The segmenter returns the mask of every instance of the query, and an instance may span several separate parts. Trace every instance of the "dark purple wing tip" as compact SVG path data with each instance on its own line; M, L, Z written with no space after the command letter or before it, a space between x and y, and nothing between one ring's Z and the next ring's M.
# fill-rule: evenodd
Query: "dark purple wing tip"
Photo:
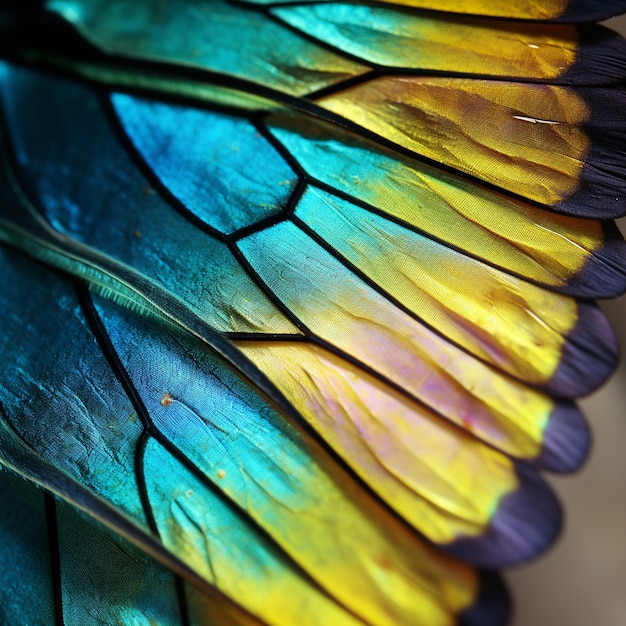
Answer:
M448 554L479 567L492 568L499 568L529 560L548 547L560 532L562 515L560 506L551 489L533 468L524 464L518 464L517 469L519 485L516 491L502 498L487 531L480 537L460 539L441 548Z
M608 28L593 24L578 27L579 39L577 58L576 63L562 76L558 80L559 84L586 85L608 85L623 79L626 74L626 41L622 36Z
M574 328L567 336L563 345L561 361L551 380L542 387L546 392L564 398L573 398L587 395L599 387L610 375L617 365L619 357L619 347L617 338L606 317L595 304L588 302L578 302L578 321Z
M576 93L586 102L591 115L583 127L591 142L580 177L580 182L578 190L555 206L555 210L577 216L604 219L613 219L626 215L626 117L623 112L626 108L626 91L623 86L612 88L599 88L587 87L575 88Z
M601 247L595 251L583 267L567 284L561 291L568 294L584 298L615 298L626 291L626 267L623 262L626 257L626 243L614 222L604 222L603 227L603 242Z
M626 12L626 0L569 0L567 7L562 16L553 21L563 22L565 23L572 22L592 22L604 20Z
M458 626L505 626L509 621L511 614L511 603L508 591L501 577L495 572L487 570L479 571L480 579L480 587L478 596L474 604L459 616Z
M565 473L574 471L580 467L588 455L591 443L590 429L586 420L575 404L566 402L558 404L551 414L544 432L544 441L541 454L532 464L553 472Z

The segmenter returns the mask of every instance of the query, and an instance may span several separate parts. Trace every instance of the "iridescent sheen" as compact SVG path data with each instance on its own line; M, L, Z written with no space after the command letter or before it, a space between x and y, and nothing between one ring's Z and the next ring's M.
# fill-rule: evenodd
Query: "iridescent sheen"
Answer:
M503 2L494 3L487 0L462 0L458 1L446 0L435 2L431 0L399 0L398 4L407 6L464 13L494 15L506 17L546 20L553 19L560 16L568 5L568 0L550 0L546 2L541 0L507 0ZM392 0L381 0L386 3Z
M200 68L233 76L298 95L318 90L367 71L367 67L317 45L266 19L263 15L237 7L224 0L197 3L192 0L162 0L156 8L147 3L118 0L49 0L46 4L49 9L57 12L76 26L87 39L108 52ZM289 49L289 56L283 53L283 49Z
M139 100L123 94L113 94L112 101L126 132L153 172L180 202L206 224L221 233L228 234L274 216L283 210L297 182L296 175L266 139L260 136L253 124L240 118L204 111ZM265 166L259 170L257 159Z
M5 67L6 76L2 97L10 125L11 137L29 174L34 177L46 216L56 229L98 248L103 252L143 272L159 282L215 328L228 332L298 333L297 329L284 318L243 271L225 245L189 222L155 192L152 182L139 172L113 135L97 99L84 88L29 72ZM38 115L36 103L42 98L48 101L48 114L43 118ZM38 140L45 127L51 134L51 141L45 143Z
M0 389L3 407L12 426L30 447L80 483L95 490L141 524L146 524L136 483L132 457L142 431L136 412L94 341L79 307L75 291L69 282L36 265L30 260L2 250L2 266L15 277L0 294L0 306L5 322L4 331L0 336L0 351L4 356L4 365L0 379ZM67 370L57 365L68 362L83 366ZM11 350L11 345L20 345L20 351ZM29 341L19 340L27 336Z
M504 0L496 3L489 0L380 0L381 3L452 13L494 16L506 18L535 20L578 21L594 21L608 18L623 11L625 6L618 0L608 0L600 4L594 0ZM244 0L245 4L256 5L278 5L291 3L291 0ZM318 0L319 5L333 0Z
M549 205L555 205L576 191L590 141L582 127L589 118L589 111L584 101L574 91L553 86L499 83L462 78L408 77L377 78L363 85L358 85L319 99L323 107L348 119L384 138L415 153L472 175L526 198Z
M491 570L528 559L547 546L559 532L560 508L539 470L570 471L581 465L589 446L589 431L573 399L593 390L608 376L618 359L615 336L591 297L618 295L626 289L625 243L609 219L626 212L626 168L624 164L626 44L604 27L547 23L587 21L626 7L626 0L503 0L345 2L268 0L52 0L0 9L0 266L7 279L0 295L0 463L29 481L23 496L14 478L0 473L0 559L16 562L0 574L0 622L43 621L229 625L503 626L507 595ZM11 574L32 581L18 586Z
M421 564L430 563L435 556L420 542L402 530L397 521L367 497L353 503L345 495L354 487L311 441L270 410L258 396L219 363L187 341L156 334L154 328L134 322L103 300L98 307L110 338L159 432L185 456L217 492L229 499L332 596L359 615L398 615L409 612L433 609L402 606L400 590L409 586L408 577L420 576ZM260 555L260 574L253 575L245 553L229 562L238 562L238 578L246 571L261 594L258 603L268 594L258 586L258 576L269 566L294 590L282 593L285 598L294 597L294 604L283 608L287 625L293 622L293 616L309 591L297 591L300 583L287 571L284 560L275 561L275 548L262 552L262 542L254 540ZM148 492L164 490L169 503L175 486L182 494L198 491L191 479L181 479L181 469L164 472L179 480L166 490L162 479L152 466L148 456L146 473ZM459 569L464 585L453 595L462 603L473 582ZM358 562L367 562L368 576L349 577ZM167 465L153 444L146 453L158 456L154 468ZM137 353L137 344L153 357L148 362ZM398 573L392 575L379 565L382 558ZM168 513L170 504L154 505L158 523L161 507ZM330 616L337 610L320 603L320 611ZM329 541L331 535L345 536L340 546ZM216 583L221 584L227 574L214 573ZM191 560L198 558L195 549L187 548ZM429 607L432 600L425 596L420 604ZM455 568L443 560L437 567ZM170 528L167 532L174 542L176 532ZM164 367L162 363L176 363L176 367ZM182 544L175 552L186 553ZM267 559L276 565L261 565ZM235 532L235 521L229 527ZM197 539L188 543L197 546ZM238 595L230 588L229 595Z
M143 468L147 478L148 497L153 508L157 527L166 546L180 556L205 578L231 597L239 598L242 606L257 615L271 617L276 625L289 626L295 623L313 624L336 624L340 626L353 626L361 623L301 577L288 559L260 532L235 509L200 482L179 462L170 456L157 442L149 441L144 453ZM224 481L231 479L225 472ZM303 605L308 608L303 612Z
M308 189L298 204L295 215L369 279L431 327L480 358L524 380L535 383L545 382L553 375L562 358L563 344L579 317L575 300L537 287L469 258L462 254L320 190ZM492 308L485 307L484 303L490 300L499 303ZM549 311L550 324L545 320ZM490 329L488 336L484 331L485 327Z
M274 344L263 343L239 343L242 349L271 379L319 433L384 500L430 539L438 543L448 543L460 537L478 537L483 533L498 509L498 500L520 487L510 459L449 424L424 406L408 399L365 372L318 347L286 343Z
M56 518L59 555L59 573L63 606L64 624L89 624L95 618L121 624L157 623L164 626L174 626L181 623L181 609L177 595L175 578L172 573L131 544L95 525L93 520L86 519L72 506L65 502L58 504Z
M619 294L626 279L618 263L602 261L605 253L619 255L618 250L608 251L613 245L607 238L600 222L563 216L505 196L466 179L449 174L417 160L408 158L347 131L299 116L272 116L268 123L271 131L311 177L354 199L367 203L384 214L416 228L421 232L494 265L537 282L578 295L594 296L614 283ZM619 239L614 241L620 249L623 245Z
M125 511L145 534L154 522L168 550L204 579L267 621L276 609L264 601L268 595L252 574L251 564L259 554L259 576L277 583L272 589L283 601L284 624L290 624L304 606L311 607L310 624L358 623L352 612L382 624L388 621L452 623L452 616L471 604L479 585L475 572L428 547L371 497L363 493L356 502L349 496L358 486L316 443L270 408L252 389L190 339L101 299L79 302L68 281L44 269L29 273L33 261L5 252L2 266L24 279L3 294L2 308L12 323L3 337L7 343L18 343L27 324L33 336L32 349L20 351L18 364L3 370L1 381L8 423L17 430L36 455L66 471L76 483ZM236 536L221 545L227 551L248 546L238 558L221 559L219 544L197 536L198 520L188 506L218 533L208 515L218 516ZM70 360L83 366L71 377L53 364ZM58 325L54 343L44 338L52 315ZM369 575L353 577L348 574L364 564ZM322 594L307 582L313 577L328 594ZM246 576L255 590L256 599L244 589ZM422 592L414 587L414 580L428 581ZM49 412L61 411L66 420L54 420ZM49 298L55 307L44 307L38 298ZM229 514L243 520L239 532ZM409 595L420 600L407 606L403 599ZM207 540L214 547L209 551L200 548ZM335 535L345 537L339 545L334 542ZM120 363L112 369L113 353ZM37 378L33 386L26 372ZM85 608L79 601L72 611ZM125 395L132 388L133 402ZM26 403L32 410L20 411ZM224 501L225 510L215 508Z
M336 3L288 6L271 12L297 29L352 55L383 66L494 76L553 80L565 74L578 59L578 31L572 26L525 25L513 22L505 23L460 17L455 20L437 13L413 14L392 9Z
M277 296L313 333L382 375L429 406L503 450L517 456L534 457L540 447L542 429L555 405L549 397L508 377L459 349L394 306L293 225L284 223L243 239L238 245L263 280Z

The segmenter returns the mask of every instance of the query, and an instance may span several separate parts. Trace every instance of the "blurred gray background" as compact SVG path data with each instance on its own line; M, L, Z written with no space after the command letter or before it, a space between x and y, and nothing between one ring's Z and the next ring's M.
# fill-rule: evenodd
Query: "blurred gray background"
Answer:
M551 550L531 563L509 571L505 576L513 597L515 615L512 626L626 626L626 369L625 358L611 381L601 391L580 402L593 429L594 443L589 460L578 474L566 477L547 477L558 493L565 511L565 528L560 539ZM618 332L626 358L626 297L602 305ZM626 36L626 16L606 23ZM626 234L626 218L619 225Z

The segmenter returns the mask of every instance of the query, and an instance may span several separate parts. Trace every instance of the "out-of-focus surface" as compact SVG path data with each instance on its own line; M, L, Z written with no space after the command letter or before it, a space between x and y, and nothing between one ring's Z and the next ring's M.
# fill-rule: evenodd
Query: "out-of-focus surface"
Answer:
M506 577L515 605L512 626L626 626L626 296L618 300L602 304L620 338L623 357L620 367L609 383L598 392L581 403L592 427L594 444L588 462L577 475L566 477L547 477L557 491L565 511L565 525L561 538L553 549L535 562L509 572ZM626 35L626 16L609 21L607 25ZM626 217L620 223L621 231L626 233Z
M565 511L565 527L560 540L552 550L534 563L509 572L506 577L515 603L513 626L626 626L626 368L623 360L620 368L606 387L581 403L593 429L594 445L588 462L578 474L568 477L549 477L549 481L557 490ZM619 333L623 350L626 345L626 300L623 296L619 301L609 303L604 307Z

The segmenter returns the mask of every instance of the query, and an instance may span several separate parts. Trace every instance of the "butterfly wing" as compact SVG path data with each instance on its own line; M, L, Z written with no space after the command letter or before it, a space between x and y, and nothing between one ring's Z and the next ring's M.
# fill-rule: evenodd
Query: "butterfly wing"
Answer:
M205 590L210 583L264 621L291 624L295 620L313 623L360 623L372 616L378 621L448 621L451 614L469 607L481 584L475 571L435 552L367 493L305 432L283 419L216 359L180 332L169 334L166 328L72 285L70 281L47 270L33 271L33 262L8 252L4 262L18 280L5 295L12 325L7 342L25 336L25 325L36 339L50 333L57 341L33 341L8 363L3 379L3 463L83 508ZM70 372L54 365L63 360L78 361L83 366ZM211 596L221 612L230 612L227 599ZM420 600L407 606L403 600L409 592ZM429 584L421 591L413 588L415 579ZM380 583L392 577L393 589ZM145 351L159 357L146 362Z
M613 224L584 218L608 218L623 213L621 90L610 83L624 76L624 44L607 30L517 23L380 6L349 6L333 3L262 7L259 3L162 3L156 11L141 3L48 2L56 17L13 14L3 43L2 94L4 121L2 239L57 269L53 272L6 252L7 275L17 277L3 299L3 315L12 322L2 349L10 364L3 376L3 463L99 518L199 588L220 621L284 623L453 623L501 623L505 613L498 581L431 547L473 564L494 567L528 558L547 544L559 528L559 510L536 468L566 471L578 467L587 450L587 427L571 399L600 385L616 363L615 339L603 315L586 299L619 294L624 288L623 243ZM585 8L556 6L548 14L511 15L556 20ZM467 47L468 36L491 43L497 31L499 44ZM593 71L612 58L608 74Z

